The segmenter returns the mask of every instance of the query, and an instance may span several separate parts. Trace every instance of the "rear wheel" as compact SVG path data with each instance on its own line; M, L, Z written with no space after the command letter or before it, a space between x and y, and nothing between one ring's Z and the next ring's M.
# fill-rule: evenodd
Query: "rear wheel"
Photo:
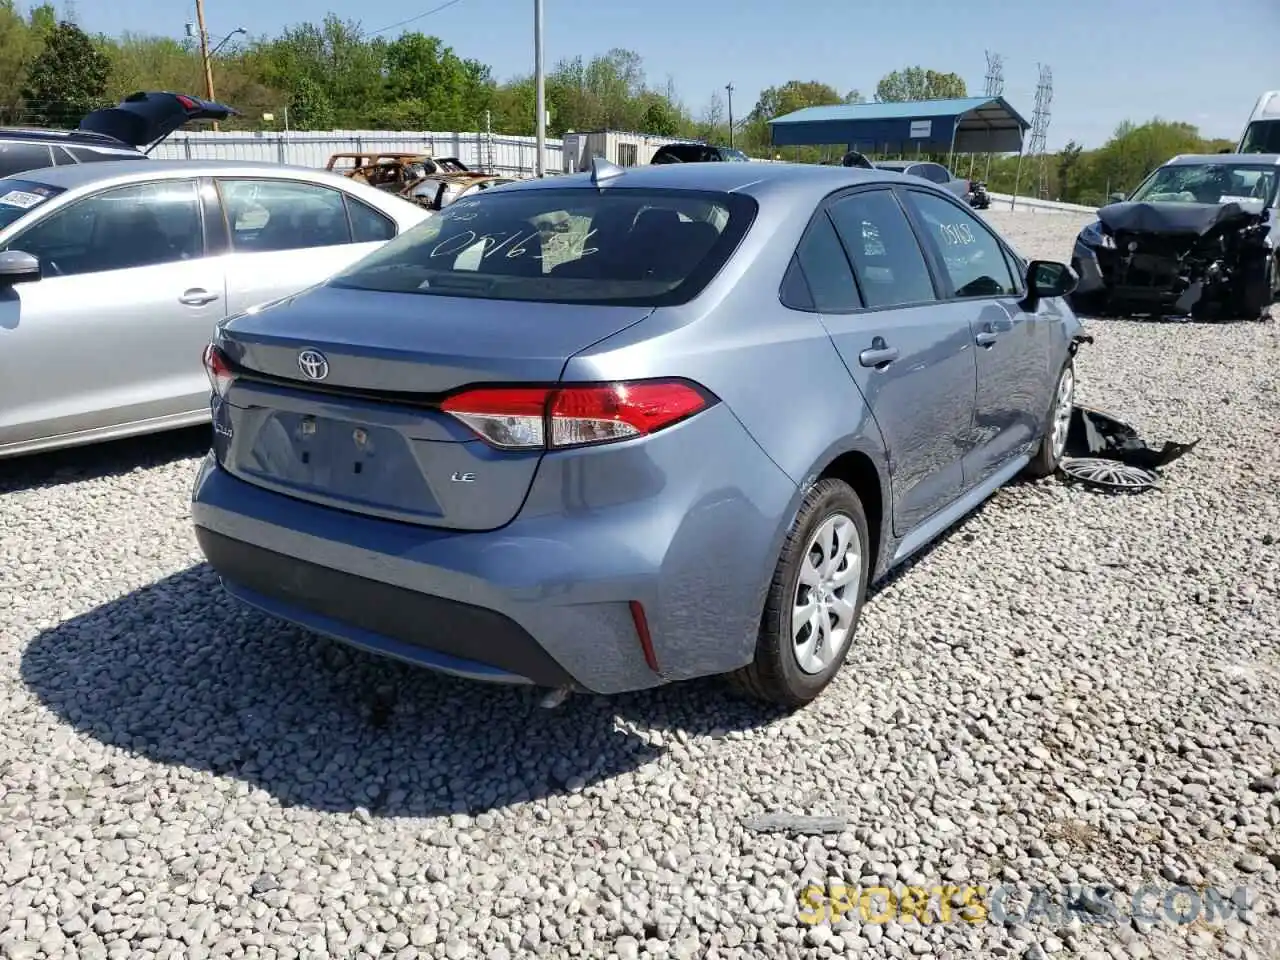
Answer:
M1075 384L1073 360L1068 360L1059 376L1052 399L1041 441L1035 455L1024 471L1033 478L1047 477L1056 471L1065 453L1074 403L1074 390Z
M854 635L864 601L872 559L868 552L868 527L862 504L853 489L843 481L828 478L818 482L806 495L782 550L768 594L753 662L729 677L740 691L762 700L788 707L800 707L816 698L839 671Z

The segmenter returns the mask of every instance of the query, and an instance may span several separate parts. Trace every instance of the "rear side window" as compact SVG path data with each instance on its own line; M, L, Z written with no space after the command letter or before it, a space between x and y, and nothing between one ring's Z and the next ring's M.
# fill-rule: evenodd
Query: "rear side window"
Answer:
M823 213L811 225L797 249L795 260L788 276L789 289L784 285L783 300L786 305L798 309L815 309L820 312L835 313L858 309L861 305L852 270L830 219ZM807 307L797 285L797 278L791 275L797 272L806 285L810 303Z
M925 259L904 212L889 190L876 190L852 195L833 204L830 213L839 235L850 255L866 306L875 308L933 301L936 296Z
M754 220L756 202L743 194L675 190L518 188L466 196L330 280L337 287L431 295L540 302L657 306L687 302L706 286L732 254Z
M47 144L0 141L0 177L6 177L25 172L54 165L50 148Z
M348 196L346 200L351 226L353 243L362 243L388 240L395 236L396 226L392 220L352 197Z

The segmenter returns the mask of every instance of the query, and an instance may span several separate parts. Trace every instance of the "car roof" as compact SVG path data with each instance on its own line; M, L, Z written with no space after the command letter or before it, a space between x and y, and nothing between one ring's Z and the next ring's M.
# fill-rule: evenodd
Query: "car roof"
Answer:
M52 129L21 127L0 127L0 139L18 140L63 145L75 145L110 148L129 153L138 153L137 148L107 134L92 131L65 129Z
M626 168L618 176L602 181L601 189L667 189L720 192L739 192L751 195L780 192L799 197L804 196L816 203L820 198L841 187L875 183L902 184L901 177L862 168L779 162L729 164L705 163L644 165ZM589 172L522 181L503 190L575 188L596 189Z
M1247 154L1230 153L1226 154L1195 154L1179 155L1166 162L1164 166L1179 165L1187 165L1211 163L1232 163L1237 164L1272 165L1280 166L1280 154Z
M343 180L347 178L323 169L264 162L225 160L154 160L141 157L135 160L131 159L106 162L93 162L25 170L6 178L36 181L47 185L69 189L105 181L126 181L136 178L156 179L171 176L224 176L230 174L265 177L278 176L283 173L295 177L299 175L324 181L336 178Z
M885 161L872 161L876 167L893 170L905 169L918 164L929 162L924 160L889 160Z

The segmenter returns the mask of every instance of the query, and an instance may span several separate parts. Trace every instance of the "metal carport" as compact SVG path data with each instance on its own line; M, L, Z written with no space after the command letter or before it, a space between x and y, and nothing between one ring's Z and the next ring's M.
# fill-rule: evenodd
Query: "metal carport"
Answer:
M893 146L905 155L912 146L916 152L981 153L1022 153L1024 134L1031 125L1002 97L973 97L967 98L818 106L805 108L769 121L772 146L844 145L845 149L888 153Z

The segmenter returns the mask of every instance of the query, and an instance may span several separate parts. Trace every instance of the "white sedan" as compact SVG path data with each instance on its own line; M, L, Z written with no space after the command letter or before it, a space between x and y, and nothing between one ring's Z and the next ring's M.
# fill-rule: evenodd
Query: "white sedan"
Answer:
M432 215L412 202L332 173L283 165L226 161L163 161L141 159L35 169L0 180L0 458L197 424L209 418L209 387L200 356L217 320L319 283Z

